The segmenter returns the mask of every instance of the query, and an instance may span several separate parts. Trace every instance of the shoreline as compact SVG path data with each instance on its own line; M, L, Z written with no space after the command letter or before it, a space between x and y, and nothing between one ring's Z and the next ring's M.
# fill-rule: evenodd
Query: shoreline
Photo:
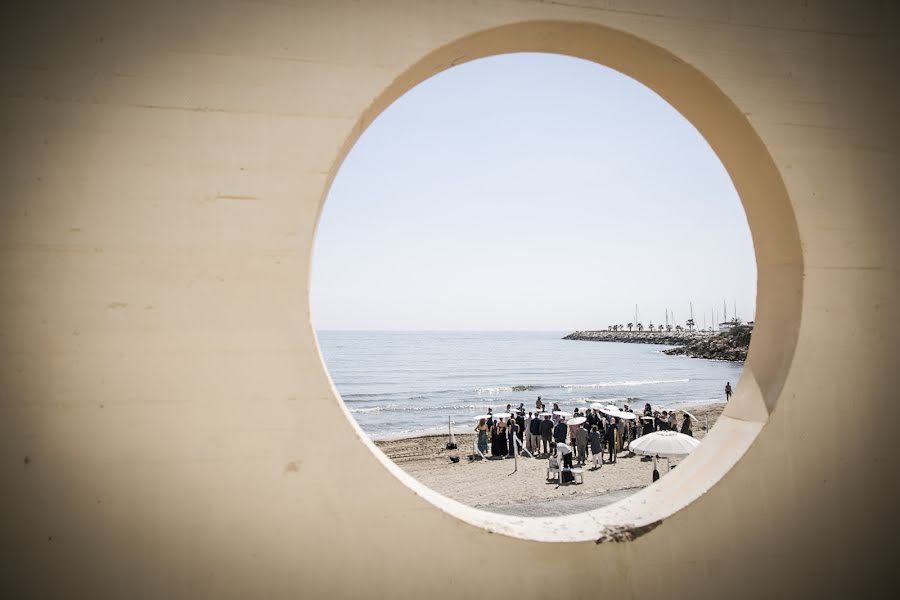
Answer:
M604 463L600 470L590 471L590 460L585 467L583 484L558 486L555 481L546 481L547 458L520 457L516 462L510 458L491 457L487 460L470 460L475 437L474 433L455 434L458 448L450 451L445 448L448 437L446 433L376 441L375 445L390 459L421 483L440 494L473 507L489 511L528 517L548 516L581 512L613 503L649 485L652 479L652 462L624 451L619 453L615 464ZM684 405L683 409L698 417L693 426L694 437L701 440L708 433L704 429L707 417L711 429L724 409L725 402ZM667 473L666 460L661 459L658 468L662 477ZM459 463L451 463L450 456L459 457ZM682 459L672 459L671 465L676 466ZM679 425L683 415L679 411Z

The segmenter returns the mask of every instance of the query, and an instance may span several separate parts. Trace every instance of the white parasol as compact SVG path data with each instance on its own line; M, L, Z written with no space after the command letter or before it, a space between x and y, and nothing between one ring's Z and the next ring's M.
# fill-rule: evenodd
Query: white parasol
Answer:
M584 417L576 417L567 421L568 425L572 426L576 426L586 422L587 419Z
M572 416L572 413L571 413L564 411L554 411L553 414L561 417L568 418Z
M698 421L697 417L696 417L692 414L689 412L685 410L682 410L680 411L689 417L694 421Z
M508 419L511 415L512 414L507 412L504 412L500 413L494 413L492 416L496 419Z
M476 421L480 421L482 419L488 420L486 419L492 418L493 415L487 414L483 414L485 415L479 415L474 417L475 422Z
M665 430L647 434L633 441L629 446L630 450L637 454L666 457L685 456L691 453L701 443L696 438L673 431Z

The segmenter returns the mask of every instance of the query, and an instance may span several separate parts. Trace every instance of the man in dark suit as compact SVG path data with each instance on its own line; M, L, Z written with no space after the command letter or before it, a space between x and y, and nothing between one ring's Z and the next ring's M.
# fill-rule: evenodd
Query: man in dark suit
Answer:
M559 421L556 425L554 431L554 440L557 444L566 442L567 431L567 427L565 423L565 418L561 417Z
M553 433L553 424L550 415L546 415L544 419L540 423L540 432L542 444L542 450L543 454L549 454L552 435Z
M516 435L519 441L519 445L524 447L523 440L525 429L525 419L524 410L522 409L517 415L515 420L518 425Z
M615 464L617 456L616 441L618 430L617 426L618 418L611 418L606 428L606 441L608 445L609 453L609 464Z

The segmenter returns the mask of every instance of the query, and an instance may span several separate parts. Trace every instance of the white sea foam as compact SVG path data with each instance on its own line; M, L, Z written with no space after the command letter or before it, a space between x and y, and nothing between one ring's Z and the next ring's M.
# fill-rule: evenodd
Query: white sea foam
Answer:
M374 407L358 408L349 408L349 413L364 413L379 412L386 409L379 406Z
M612 382L606 382L590 384L565 384L561 387L568 389L592 389L610 387L623 387L677 383L688 383L690 380L686 378L684 379L658 380L631 380Z

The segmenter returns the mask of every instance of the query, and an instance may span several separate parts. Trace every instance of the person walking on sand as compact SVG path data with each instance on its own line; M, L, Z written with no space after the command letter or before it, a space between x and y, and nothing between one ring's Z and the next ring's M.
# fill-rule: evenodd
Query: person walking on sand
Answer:
M732 395L732 386L731 388L730 382L726 382L725 391L726 398L726 402L730 401L729 400Z
M591 457L594 471L595 470L602 468L603 458L602 437L596 424L592 427L588 437L592 456Z
M485 418L481 418L475 430L477 437L477 448L482 455L486 455L488 451L488 444L487 440L488 434L488 427Z
M553 431L553 423L550 416L546 415L540 423L540 429L539 429L542 442L542 453L548 455L550 454L550 448Z
M579 465L584 465L586 461L587 448L588 444L588 432L585 427L587 423L582 423L576 431L574 438Z

